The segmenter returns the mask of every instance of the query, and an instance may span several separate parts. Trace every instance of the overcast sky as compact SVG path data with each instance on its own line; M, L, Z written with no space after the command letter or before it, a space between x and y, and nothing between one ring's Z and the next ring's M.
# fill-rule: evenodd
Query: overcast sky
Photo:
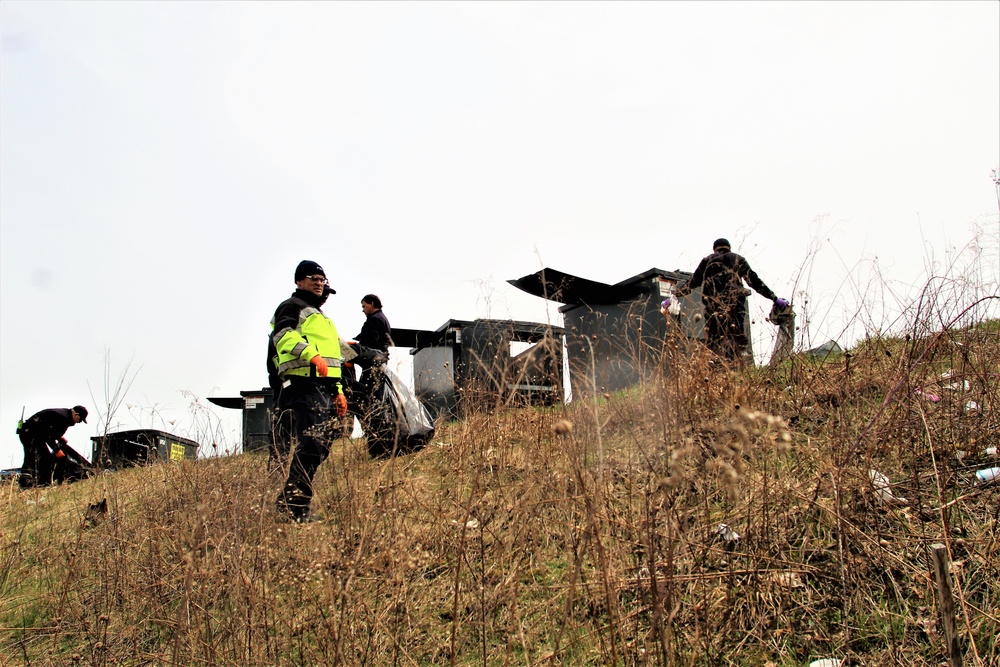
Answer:
M985 285L997 286L998 204L991 172L1000 166L1000 3L994 2L552 2L32 2L4 0L0 5L0 467L21 465L21 449L13 430L20 414L81 403L92 409L90 423L69 429L69 443L89 457L90 437L104 430L105 395L127 369L133 382L110 427L200 432L207 398L265 386L265 338L274 308L293 291L293 267L305 257L322 263L337 292L325 309L348 339L361 329L360 296L378 293L395 327L435 329L449 319L497 318L557 322L557 308L505 284L545 266L611 284L652 268L692 270L717 236L727 236L777 294L810 305L809 340L848 339L859 309L874 309L874 326L893 321L885 289L870 290L873 274L893 295L920 288L937 266L971 244L980 248ZM225 441L238 441L239 412L213 408ZM768 330L757 325L757 352L769 349ZM770 304L755 295L750 306L759 317Z

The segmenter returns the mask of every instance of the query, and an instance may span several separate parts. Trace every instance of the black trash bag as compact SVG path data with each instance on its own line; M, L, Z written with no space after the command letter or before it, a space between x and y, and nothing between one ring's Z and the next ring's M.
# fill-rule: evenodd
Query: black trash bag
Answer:
M18 480L20 488L40 487L48 486L52 483L69 483L84 479L94 474L94 467L88 460L66 443L62 443L61 448L65 456L57 458L47 447L43 446L37 458L30 462L26 461L26 465L22 466Z
M373 389L366 409L360 420L366 436L369 455L375 458L386 458L398 454L415 452L427 444L434 434L434 422L427 408L394 373L386 368L376 370L381 379Z
M66 455L62 460L62 465L57 464L55 471L55 475L56 481L68 482L78 481L84 479L93 475L95 471L94 466L82 455L68 445L63 445L62 449Z
M354 364L364 368L385 366L384 365L388 359L388 355L380 350L364 346L357 343L348 343L349 347L355 353L349 360Z

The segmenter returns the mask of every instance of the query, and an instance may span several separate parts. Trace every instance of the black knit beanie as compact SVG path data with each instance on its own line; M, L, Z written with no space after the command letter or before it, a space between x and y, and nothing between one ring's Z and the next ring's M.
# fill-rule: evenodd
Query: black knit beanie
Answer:
M309 260L303 260L298 265L295 271L294 281L298 282L311 275L326 275L324 269L316 262Z

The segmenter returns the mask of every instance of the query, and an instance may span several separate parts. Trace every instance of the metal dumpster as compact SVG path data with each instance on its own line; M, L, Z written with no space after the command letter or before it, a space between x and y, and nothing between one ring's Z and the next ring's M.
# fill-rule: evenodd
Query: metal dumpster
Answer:
M258 390L240 391L240 397L209 397L209 401L221 407L242 410L242 452L267 451L273 441L272 428L272 414L275 408L272 390L268 386Z
M667 295L676 298L676 287L689 281L692 274L681 271L670 271L654 268L612 285L605 284L546 268L508 283L530 294L562 304L559 310L563 314L571 385L575 397L592 389L600 392L619 390L636 384L659 363L668 329L667 319L660 313L660 303ZM682 299L681 314L675 321L683 338L704 339L703 309L700 288Z
M434 416L445 415L457 416L469 409L478 406L488 407L503 405L553 403L563 398L562 365L562 328L543 324L506 320L480 319L469 321L451 319L434 331L393 328L392 336L395 347L412 347L414 392L427 405Z
M196 458L199 447L197 442L162 431L151 429L137 429L92 437L92 461L95 466L106 469L115 469L132 466L149 464L159 461L176 461Z

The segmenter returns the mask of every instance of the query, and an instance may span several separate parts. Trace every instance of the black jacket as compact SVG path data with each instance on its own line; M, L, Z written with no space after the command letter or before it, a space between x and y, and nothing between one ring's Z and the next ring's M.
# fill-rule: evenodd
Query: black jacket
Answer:
M277 360L278 354L272 336L280 321L282 326L287 325L293 326L297 321L298 315L305 304L318 308L325 304L328 295L319 296L309 291L296 289L290 297L279 305L272 320L272 332L268 334L268 344L266 364L269 385L277 398L281 382L277 369Z
M702 259L689 282L680 289L681 296L702 286L704 304L733 299L744 291L743 281L747 282L758 293L772 301L776 298L775 294L770 290L753 270L743 256L729 250L719 250Z
M71 409L63 408L52 408L40 411L24 422L20 434L23 441L41 442L47 445L54 445L66 433L67 429L76 423L73 418Z
M363 324L361 332L356 336L356 341L362 346L376 349L388 354L388 349L391 344L391 328L388 320L381 309L379 309L367 317L366 322Z

